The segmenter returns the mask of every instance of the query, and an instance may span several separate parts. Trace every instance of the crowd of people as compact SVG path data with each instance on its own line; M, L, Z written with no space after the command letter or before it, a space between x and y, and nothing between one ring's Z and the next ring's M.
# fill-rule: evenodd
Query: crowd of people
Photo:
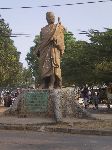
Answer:
M15 90L9 89L4 89L0 91L0 106L10 107L14 102L19 94L20 93L20 89L19 88L17 89L13 89Z
M83 104L85 109L87 109L88 108L90 104L92 104L94 109L98 109L98 105L103 103L108 105L106 106L109 108L110 108L110 104L112 104L112 84L100 86L96 85L97 86L88 86L87 84L81 87L77 86L77 87L75 86L74 88L76 92L75 91L75 96L77 100L82 99ZM11 90L4 89L0 90L0 106L10 107L14 102L17 98L17 96L25 89L16 88L18 89L9 89ZM29 91L31 89L30 87Z
M89 104L93 104L95 106L92 108L98 109L98 105L103 103L108 105L107 106L109 109L110 107L111 102L112 104L112 84L100 86L101 87L97 86L93 86L89 87L86 83L86 85L81 88L80 87L80 91L79 93L81 94L79 94L82 99L83 97L84 106L86 110L89 106Z

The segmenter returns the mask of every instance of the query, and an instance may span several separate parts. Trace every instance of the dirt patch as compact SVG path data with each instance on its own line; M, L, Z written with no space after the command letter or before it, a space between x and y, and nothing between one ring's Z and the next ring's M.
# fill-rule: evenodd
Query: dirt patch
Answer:
M2 106L0 106L0 113L6 112L5 111L9 108Z
M105 130L103 129L108 130L112 130L112 121L111 120L107 121L109 120L106 121L100 120L90 120L86 122L82 122L82 120L80 123L80 121L72 123L60 123L56 125L51 126L54 127L67 128L71 128L86 129L94 129L98 130L96 129Z

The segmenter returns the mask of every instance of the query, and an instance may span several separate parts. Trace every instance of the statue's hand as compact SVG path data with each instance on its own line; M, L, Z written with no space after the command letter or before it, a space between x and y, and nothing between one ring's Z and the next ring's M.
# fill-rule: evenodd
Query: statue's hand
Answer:
M54 37L53 36L50 40L50 41L54 41Z
M64 55L63 54L62 50L61 52L60 50L60 56Z

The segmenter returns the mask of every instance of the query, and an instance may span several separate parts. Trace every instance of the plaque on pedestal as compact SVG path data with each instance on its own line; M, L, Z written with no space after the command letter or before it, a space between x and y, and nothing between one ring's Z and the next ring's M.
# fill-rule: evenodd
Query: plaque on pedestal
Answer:
M48 106L49 92L46 90L47 91L43 90L38 90L34 91L30 91L24 94L24 106L27 111L27 112L31 112L31 113L35 112L39 112L39 113L43 112L47 112Z

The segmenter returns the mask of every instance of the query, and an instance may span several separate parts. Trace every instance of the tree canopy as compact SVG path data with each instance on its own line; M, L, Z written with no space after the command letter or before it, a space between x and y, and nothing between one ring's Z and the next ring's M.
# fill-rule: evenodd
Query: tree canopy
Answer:
M89 83L91 84L96 82L98 83L107 82L111 82L112 80L112 29L107 29L103 32L101 32L97 30L92 30L92 29L88 32L87 36L89 37L89 42L85 41L78 41L71 32L65 32L65 52L62 59L61 64L63 83L64 85L81 84ZM26 59L28 61L29 67L30 67L35 78L39 78L38 58L34 52L39 42L39 36L36 36L35 40L34 41L34 47L31 47Z
M19 53L14 45L14 44L13 40L9 37L11 36L11 31L12 33L11 29L10 29L8 24L6 24L4 19L0 18L0 86L11 86L16 84L18 79L17 78L19 71L20 64L19 60L20 56L20 51Z

